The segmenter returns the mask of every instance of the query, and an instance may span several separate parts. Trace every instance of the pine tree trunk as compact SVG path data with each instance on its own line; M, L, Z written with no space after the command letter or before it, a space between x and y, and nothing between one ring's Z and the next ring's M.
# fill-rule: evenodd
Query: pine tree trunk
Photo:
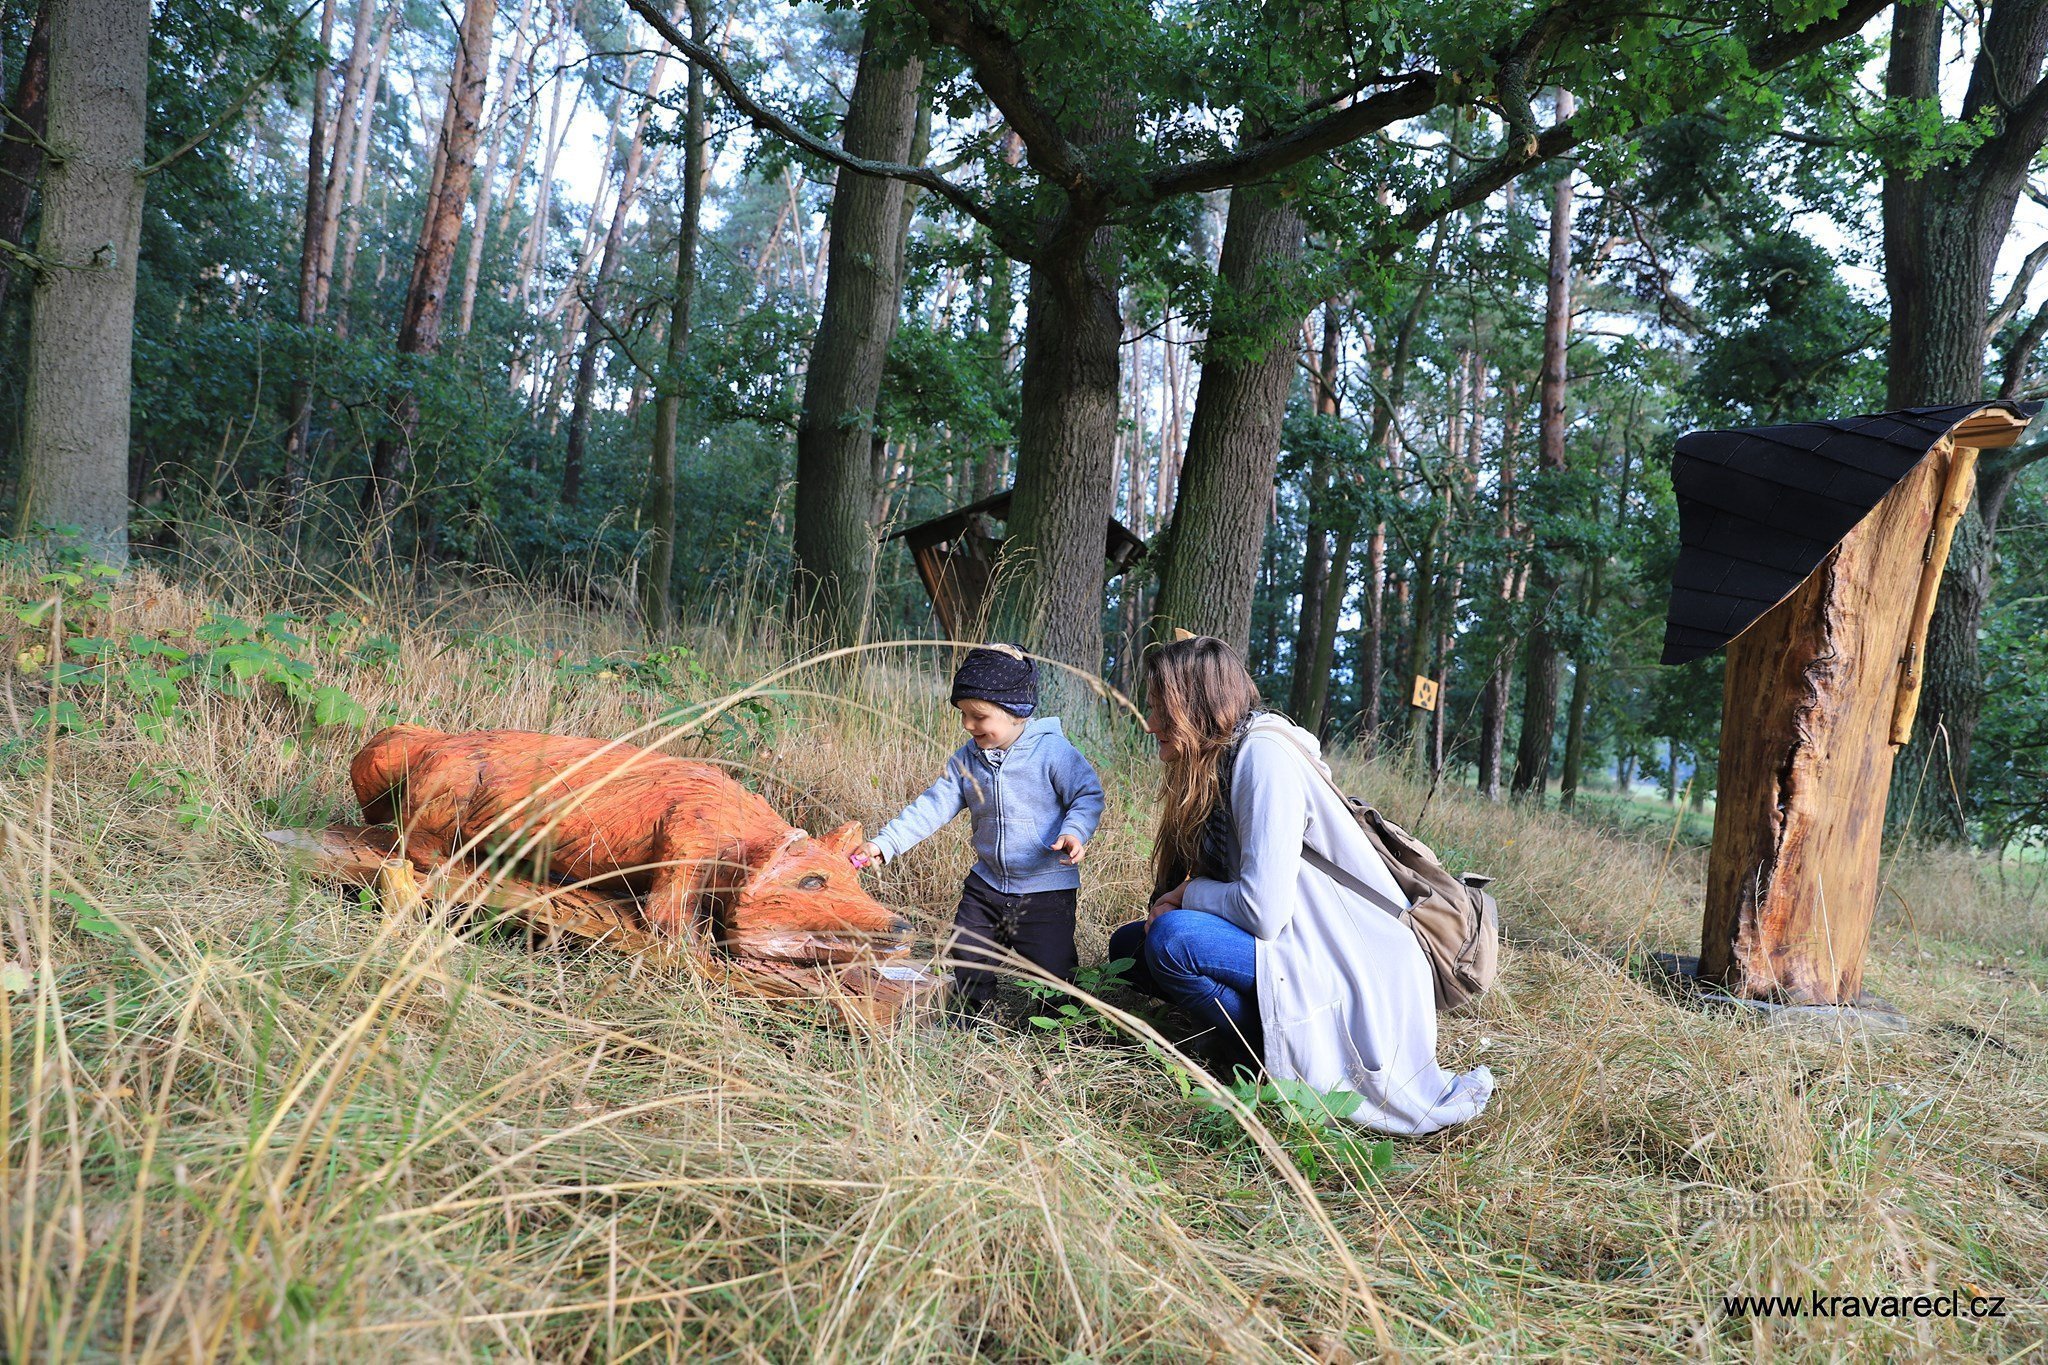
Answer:
M1301 574L1298 591L1298 616L1290 665L1289 714L1298 721L1307 713L1313 688L1312 678L1316 641L1323 612L1323 598L1330 574L1329 530L1323 519L1329 496L1330 473L1327 458L1320 449L1312 456L1307 489L1307 521Z
M515 29L516 39L500 68L497 92L490 136L477 189L475 221L470 234L470 247L465 263L456 330L458 335L467 335L473 323L475 302L491 226L491 215L498 166L514 92L531 67L532 57L538 50L538 41L525 41L535 0L524 0ZM529 141L533 123L530 115L525 124ZM653 93L655 86L651 81L648 92Z
M1355 669L1359 681L1360 705L1357 734L1370 753L1377 750L1382 719L1380 694L1382 687L1385 611L1387 533L1385 521L1375 522L1367 553L1367 580L1364 590L1365 617Z
M1596 665L1589 651L1581 650L1575 659L1573 683L1568 703L1567 732L1560 783L1560 807L1568 810L1573 807L1582 776L1583 759ZM1586 598L1586 616L1596 620L1601 607L1601 563L1596 561L1589 570Z
M1157 630L1168 636L1174 627L1222 638L1242 654L1249 651L1253 592L1265 530L1295 352L1298 310L1290 306L1286 279L1305 247L1303 221L1272 187L1247 185L1232 192L1218 271L1219 292L1206 345L1185 459L1179 475L1173 520L1158 549Z
M365 184L379 92L393 33L404 7L394 4L387 14L370 61L361 102L361 116L353 140L346 196L347 231L342 235L336 281L342 302L334 323L337 336L347 337L350 320L348 303L353 290L355 265L360 245Z
M50 0L46 141L56 154L44 168L38 254L47 264L37 277L32 303L26 379L19 528L76 527L93 554L117 566L126 564L133 323L144 181L142 177L151 10L149 0Z
M1566 384L1570 321L1573 172L1565 167L1553 195L1540 403L1538 479L1553 476L1565 468ZM1562 584L1539 557L1532 575L1532 588L1537 600L1537 614L1530 626L1524 674L1524 705L1511 793L1518 800L1534 790L1539 805L1547 788L1555 726L1560 669L1557 643L1550 619ZM1557 116L1569 118L1575 105L1569 91L1557 91Z
M1355 536L1353 517L1343 517L1331 545L1312 649L1305 703L1297 719L1304 727L1321 736L1327 728L1330 675L1333 671L1337 628L1348 591L1350 565ZM1341 322L1336 298L1324 304L1323 334L1317 373L1316 401L1318 413L1333 420L1338 414L1337 374L1341 347ZM1344 471L1332 470L1333 479L1344 477Z
M319 40L320 58L311 87L296 320L299 327L301 344L310 348L316 319L321 245L325 230L328 121L326 107L331 65L329 55L333 36L336 0L326 0L322 7ZM294 533L298 524L307 475L307 453L312 409L311 355L303 356L290 386L288 431L284 461L285 482L282 524ZM339 121L334 130L339 137Z
M870 597L876 544L870 513L875 497L870 448L887 354L901 306L901 251L909 210L904 182L840 170L830 212L823 308L810 356L797 435L797 481L794 507L793 614L820 643L842 647L859 639ZM898 164L908 160L917 132L923 65L916 57L905 58L871 29L864 41L841 137L848 154Z
M1439 528L1434 524L1425 536L1417 556L1413 588L1414 612L1409 642L1410 648L1403 684L1412 688L1414 679L1430 675L1430 650L1436 631L1435 611L1436 597L1435 581ZM1407 747L1418 771L1427 771L1429 767L1429 738L1431 711L1411 705L1407 709Z
M1498 802L1502 797L1502 774L1508 714L1512 691L1514 650L1505 643L1516 601L1517 570L1510 549L1521 540L1515 515L1515 479L1522 418L1518 385L1503 376L1502 390L1503 412L1499 481L1501 503L1500 544L1511 553L1502 571L1499 595L1504 641L1497 653L1482 699L1477 782L1478 792L1488 801Z
M438 353L446 292L452 274L453 254L474 166L496 0L466 0L451 79L438 181L429 196L429 209L419 235L397 346L401 357L429 356ZM372 533L384 554L389 555L391 526L403 498L418 417L417 400L410 385L402 385L392 404L392 430L379 439L373 451L369 510L373 520Z
M705 141L706 101L703 71L694 61L688 69L684 133L683 201L680 214L675 282L661 386L656 399L648 497L649 554L642 599L643 624L649 638L658 638L667 630L673 614L672 589L676 529L677 451L683 381L692 329L702 211L708 170ZM702 45L708 36L708 0L688 0L692 40Z
M374 0L358 0L351 43L351 51L333 121L329 160L323 183L320 244L316 265L314 316L323 316L327 310L333 284L340 220L357 141L357 123L370 68L381 52L373 46ZM369 113L362 109L360 117L367 121Z
M41 0L6 115L0 118L0 242L21 246L33 194L42 167L43 153L37 139L44 136L49 73L49 27L54 0ZM4 308L16 271L13 264L0 257L0 311Z
M652 97L666 63L666 51L655 58L624 162L617 197L603 241L597 269L583 301L586 321L578 354L560 490L561 502L572 507L579 503L598 361L607 342L609 287L619 268L627 221L636 202L644 159L645 134L652 107Z

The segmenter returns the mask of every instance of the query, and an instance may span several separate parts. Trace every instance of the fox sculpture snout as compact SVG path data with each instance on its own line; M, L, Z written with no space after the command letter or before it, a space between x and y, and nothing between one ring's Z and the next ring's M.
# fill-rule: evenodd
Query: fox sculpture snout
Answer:
M864 842L857 822L815 838L790 825L760 796L743 787L720 768L614 742L508 730L451 733L402 724L373 735L351 762L351 781L366 821L399 826L409 860L429 871L460 852L498 852L543 869L550 879L633 894L651 930L670 938L714 937L735 954L794 960L840 959L905 936L911 927L863 890L848 857Z

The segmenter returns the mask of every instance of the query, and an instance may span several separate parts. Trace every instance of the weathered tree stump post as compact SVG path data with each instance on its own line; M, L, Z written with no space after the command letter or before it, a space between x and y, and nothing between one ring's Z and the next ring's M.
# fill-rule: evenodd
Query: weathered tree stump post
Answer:
M1978 448L2011 445L2026 425L2022 414L2004 405L1916 411L1847 422L1700 435L1724 440L1680 447L1694 462L1677 480L1686 545L1675 590L1666 661L1708 653L1706 628L1680 648L1681 618L1704 622L1723 609L1728 635L1717 811L1709 867L1698 977L1739 997L1800 1005L1845 1005L1857 1001L1879 888L1878 865L1894 753L1912 731L1927 624L1955 523L1971 497ZM1755 610L1775 582L1797 584L1774 604ZM1709 507L1687 513L1687 493Z

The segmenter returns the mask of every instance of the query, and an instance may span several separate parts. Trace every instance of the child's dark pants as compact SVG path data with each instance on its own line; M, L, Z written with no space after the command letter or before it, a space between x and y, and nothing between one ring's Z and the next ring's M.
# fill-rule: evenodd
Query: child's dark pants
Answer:
M1077 965L1075 938L1077 891L1073 888L1034 893L1006 894L993 889L976 874L968 874L955 916L956 938L952 954L961 965L955 967L954 994L958 1009L979 1012L994 999L999 972L973 963L999 964L1008 949L1059 979L1072 981Z

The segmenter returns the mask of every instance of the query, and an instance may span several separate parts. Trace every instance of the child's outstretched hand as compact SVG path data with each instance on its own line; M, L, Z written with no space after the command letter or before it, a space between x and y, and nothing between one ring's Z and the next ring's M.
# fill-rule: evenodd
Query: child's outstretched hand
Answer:
M1069 866L1078 866L1086 855L1086 844L1082 839L1070 832L1059 836L1050 846L1053 850L1062 853L1062 862Z
M864 868L872 863L881 861L882 851L874 841L866 841L849 854L849 860L856 869Z

